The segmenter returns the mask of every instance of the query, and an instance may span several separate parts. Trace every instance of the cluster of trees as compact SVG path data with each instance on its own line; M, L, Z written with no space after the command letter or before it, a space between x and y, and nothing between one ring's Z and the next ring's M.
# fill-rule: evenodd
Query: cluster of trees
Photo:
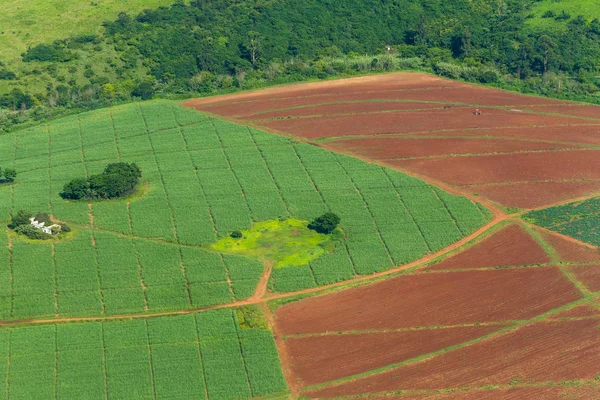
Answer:
M106 30L103 36L86 35L31 48L23 56L24 61L40 63L54 77L57 69L77 70L75 58L84 58L105 51L118 57L108 57L97 65L87 65L84 74L87 83L70 79L49 84L45 93L34 95L16 90L0 98L0 107L13 109L13 120L0 116L0 127L22 122L25 117L19 111L40 104L46 109L91 108L136 98L148 99L154 96L198 96L317 78L399 69L416 69L465 80L492 84L514 90L571 99L600 102L600 97L593 94L599 90L600 20L587 21L583 16L560 15L561 24L567 29L535 30L526 25L534 0L398 0L391 2L376 0L239 0L195 0L187 4L180 0L169 7L147 10L136 16L121 13L116 20L104 24ZM48 114L39 112L32 117L44 117Z
M338 226L342 219L336 214L331 212L328 212L316 218L308 224L308 228L322 234L330 234L334 232Z
M26 236L31 239L38 240L46 240L51 239L59 235L71 232L71 230L69 226L63 223L54 223L48 214L44 213L36 213L35 220L49 227L52 226L51 233L49 234L38 228L32 225L30 219L34 216L30 211L21 210L12 216L11 222L7 226L17 233Z
M87 178L78 178L66 183L60 195L62 198L71 200L88 199L112 199L124 196L132 192L142 175L138 166L134 163L114 163L108 165L101 174L94 175Z
M10 183L14 182L15 178L16 178L17 174L16 170L8 168L2 169L0 166L0 184L3 183Z

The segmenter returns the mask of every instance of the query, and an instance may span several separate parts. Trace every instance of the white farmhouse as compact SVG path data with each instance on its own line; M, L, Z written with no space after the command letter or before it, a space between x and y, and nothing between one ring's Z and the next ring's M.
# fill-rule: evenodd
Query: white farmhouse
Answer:
M56 224L51 225L46 227L44 222L39 222L33 217L31 218L30 219L31 225L47 234L52 234L52 228L56 227L60 228L60 226Z

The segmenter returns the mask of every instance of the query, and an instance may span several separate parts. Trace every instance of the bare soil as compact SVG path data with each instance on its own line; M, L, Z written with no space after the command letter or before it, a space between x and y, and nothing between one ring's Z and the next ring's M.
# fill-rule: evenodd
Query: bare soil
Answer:
M349 289L344 291L311 298L282 306L275 313L276 321L281 332L285 335L377 329L390 329L429 326L452 325L466 323L489 322L530 318L578 299L580 294L556 266L535 268L490 270L423 274L401 276L366 286Z
M445 270L488 267L505 266L517 266L535 264L542 264L551 262L550 258L541 247L524 229L517 225L511 225L495 233L490 237L473 246L469 247L466 251L457 254L445 260L440 263L427 268L427 270Z
M285 341L288 353L292 359L291 365L295 375L306 385L313 385L368 371L377 368L396 363L480 337L503 328L496 325L494 326L461 327L395 332L338 334L319 336L297 337L288 337Z
M501 384L543 382L552 381L557 382L580 379L593 380L599 371L600 346L598 346L598 322L594 320L582 320L578 321L557 321L532 324L472 345L434 357L425 361L400 367L383 373L355 380L345 384L309 393L309 397L328 398L343 395L352 395L406 389L433 389Z
M569 270L572 272L576 279L583 283L586 288L592 292L600 292L600 264L592 264L590 265L569 266Z
M546 232L541 232L541 234L546 241L551 245L558 254L562 261L571 262L600 262L600 250L596 248L592 248L580 245L564 239L557 235Z

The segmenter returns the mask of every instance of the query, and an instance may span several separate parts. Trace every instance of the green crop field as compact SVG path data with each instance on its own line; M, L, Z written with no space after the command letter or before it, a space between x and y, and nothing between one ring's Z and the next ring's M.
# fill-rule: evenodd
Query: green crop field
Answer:
M150 9L174 3L174 0L105 0L83 1L45 0L5 0L0 3L0 59L4 61L15 59L30 46L78 35L98 33L102 29L101 24L105 21L115 19L119 12L125 11L131 15L135 15L144 9Z
M593 198L588 200L545 209L531 212L524 216L525 220L543 227L591 244L596 246L600 246L600 198Z
M0 254L0 316L4 319L65 316L72 317L165 311L203 307L245 299L253 294L264 268L258 259L214 252L210 245L235 230L248 230L253 222L288 217L310 220L329 210L341 215L344 240L331 252L304 266L275 269L269 286L275 291L290 291L342 281L405 264L450 245L484 224L490 216L468 199L451 195L407 175L309 145L206 116L165 101L135 104L68 117L0 138L0 165L13 167L20 173L14 185L0 185L0 221L8 221L12 213L22 209L49 213L77 230L68 240L51 243L26 241L2 229L0 240L7 244ZM135 162L142 168L145 187L134 199L99 202L69 202L58 197L63 185L71 179L100 172L107 163L118 161Z
M281 370L276 347L270 331L262 329L241 327L233 310L221 310L187 315L120 321L41 325L0 329L0 397L14 399L71 399L75 400L90 399L235 399L259 397L287 390Z

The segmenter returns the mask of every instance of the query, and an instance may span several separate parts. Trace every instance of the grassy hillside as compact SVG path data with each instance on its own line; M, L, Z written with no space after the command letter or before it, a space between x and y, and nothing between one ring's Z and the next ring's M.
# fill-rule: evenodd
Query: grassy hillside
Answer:
M97 33L102 29L101 24L107 20L112 20L122 11L134 13L164 5L169 5L175 0L76 0L72 1L56 0L5 0L0 3L0 61L10 61L19 57L21 53L31 46L81 34Z
M557 29L564 29L568 20L566 16L562 19L563 12L574 18L581 15L589 22L595 18L600 18L600 0L541 0L543 1L534 2L530 14L533 18L528 19L528 25L534 28ZM551 17L552 13L555 17Z

